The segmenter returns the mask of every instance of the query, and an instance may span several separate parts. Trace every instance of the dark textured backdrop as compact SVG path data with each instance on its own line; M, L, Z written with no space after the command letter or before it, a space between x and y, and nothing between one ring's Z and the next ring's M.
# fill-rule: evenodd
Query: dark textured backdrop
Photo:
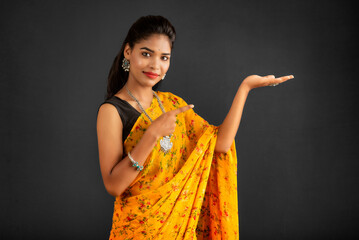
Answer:
M1 27L0 50L1 162L0 239L107 239L110 232L114 199L104 189L99 168L96 130L97 109L105 94L107 73L131 24L142 15L154 14L166 16L176 28L178 36L173 53L170 69L160 90L173 92L196 106L195 111L212 124L219 125L227 114L238 86L245 77L252 74L295 75L294 79L278 86L255 89L249 94L236 140L239 168L238 179L241 240L260 239L354 239L359 237L357 230L358 220L358 142L357 94L359 85L355 67L358 63L356 15L352 1L257 1L127 1L1 1L0 8Z

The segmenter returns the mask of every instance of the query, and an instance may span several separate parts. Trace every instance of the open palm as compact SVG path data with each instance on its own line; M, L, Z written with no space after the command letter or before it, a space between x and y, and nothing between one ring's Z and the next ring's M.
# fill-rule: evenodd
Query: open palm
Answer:
M274 75L261 76L257 75L251 75L249 76L243 80L242 84L243 84L250 89L249 90L260 87L268 86L272 84L279 84L295 77L293 75L289 75L276 78Z

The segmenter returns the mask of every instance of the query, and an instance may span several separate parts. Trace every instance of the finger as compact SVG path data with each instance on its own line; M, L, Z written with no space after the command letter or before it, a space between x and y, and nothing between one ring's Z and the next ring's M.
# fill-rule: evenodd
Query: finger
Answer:
M178 114L189 110L190 109L191 109L195 106L192 104L188 105L187 105L176 109L171 111L173 113L177 115Z
M294 78L294 76L292 75L286 75L288 76L283 76L275 79L278 80L281 82L287 81L288 80Z

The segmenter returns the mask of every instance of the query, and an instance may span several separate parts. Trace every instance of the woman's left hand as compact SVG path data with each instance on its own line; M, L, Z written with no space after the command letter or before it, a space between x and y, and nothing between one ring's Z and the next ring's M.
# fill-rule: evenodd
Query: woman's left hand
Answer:
M257 75L251 75L244 79L242 83L248 90L251 90L255 88L261 87L268 86L271 84L279 84L293 78L295 77L293 75L289 75L276 78L275 77L274 75L261 76Z

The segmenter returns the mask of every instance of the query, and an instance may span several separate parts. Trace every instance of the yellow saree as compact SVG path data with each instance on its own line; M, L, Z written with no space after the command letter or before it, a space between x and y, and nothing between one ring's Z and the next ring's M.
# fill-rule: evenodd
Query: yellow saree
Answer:
M236 150L234 140L230 149L227 153L214 152L217 138L218 127L211 125L191 109L187 111L177 115L176 128L172 136L173 148L167 153L161 152L159 140L143 165L143 169L122 195L116 197L114 204L114 209L110 239L165 239L169 240L180 239L239 239L239 221L237 195L237 161ZM142 112L124 143L125 154L132 150L141 138L151 122ZM183 99L169 92L156 91L166 111L174 110L187 104ZM153 98L151 105L146 111L153 120L160 116L162 112L156 99Z

